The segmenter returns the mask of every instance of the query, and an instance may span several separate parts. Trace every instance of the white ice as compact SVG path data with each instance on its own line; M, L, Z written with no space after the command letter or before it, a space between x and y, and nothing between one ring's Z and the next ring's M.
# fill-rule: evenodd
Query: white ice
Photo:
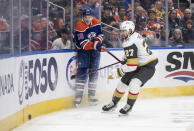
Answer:
M190 96L186 97L180 97L164 98L156 99L138 100L135 105L132 112L128 116L122 117L118 117L118 110L126 104L122 101L118 106L117 110L115 112L107 113L102 113L101 110L102 105L85 107L80 108L76 109L65 110L38 117L31 120L22 125L12 131L187 131L185 130L192 131L192 130L187 130L191 127L194 120L194 96Z

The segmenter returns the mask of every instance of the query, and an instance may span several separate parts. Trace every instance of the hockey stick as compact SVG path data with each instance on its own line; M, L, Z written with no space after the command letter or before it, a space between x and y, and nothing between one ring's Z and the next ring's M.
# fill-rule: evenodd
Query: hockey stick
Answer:
M116 59L117 61L123 65L125 64L125 61L122 61L109 51L106 49L106 52Z
M102 67L88 72L79 76L80 77L93 73L106 68L117 64L121 62L117 62L103 67ZM70 79L75 79L77 76L78 75L72 75Z

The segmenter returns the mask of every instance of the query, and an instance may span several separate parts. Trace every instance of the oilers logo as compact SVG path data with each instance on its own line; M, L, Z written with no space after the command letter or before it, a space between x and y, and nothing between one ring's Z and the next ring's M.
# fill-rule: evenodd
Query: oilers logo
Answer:
M89 40L92 40L95 36L96 38L96 33L94 32L90 32L88 35Z
M66 80L68 84L69 87L73 90L75 90L75 79L77 72L77 63L76 62L77 56L72 56L74 57L70 58L67 64L66 69Z

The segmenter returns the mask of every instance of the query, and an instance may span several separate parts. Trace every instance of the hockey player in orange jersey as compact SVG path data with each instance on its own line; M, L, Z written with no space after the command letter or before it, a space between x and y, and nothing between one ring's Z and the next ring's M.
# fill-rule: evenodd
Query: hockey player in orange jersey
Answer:
M95 97L96 88L97 86L98 72L93 73L88 75L83 75L85 74L89 71L99 68L100 54L100 53L104 47L102 43L104 35L103 34L101 28L101 24L99 20L93 17L91 8L87 8L83 10L83 16L82 20L78 21L76 24L74 34L75 45L77 48L77 59L78 67L76 83L76 87L75 91L76 91L74 104L78 107L81 102L83 95L84 89L88 79L88 99L90 104L95 104L97 103L97 99L93 97Z

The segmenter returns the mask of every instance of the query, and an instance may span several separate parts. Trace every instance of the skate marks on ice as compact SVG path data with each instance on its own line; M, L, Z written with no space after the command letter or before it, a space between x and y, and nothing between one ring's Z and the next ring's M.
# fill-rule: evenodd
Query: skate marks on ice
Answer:
M145 100L138 100L133 109L127 116L123 117L118 117L119 111L125 104L124 102L118 105L115 111L107 113L102 113L102 105L92 106L88 107L84 107L77 109L66 110L39 117L35 118L18 128L12 131L60 131L68 130L71 131L83 130L86 131L105 131L109 130L114 131L123 130L144 131L186 131L186 129L194 120L194 97L177 97L175 98L168 98Z

